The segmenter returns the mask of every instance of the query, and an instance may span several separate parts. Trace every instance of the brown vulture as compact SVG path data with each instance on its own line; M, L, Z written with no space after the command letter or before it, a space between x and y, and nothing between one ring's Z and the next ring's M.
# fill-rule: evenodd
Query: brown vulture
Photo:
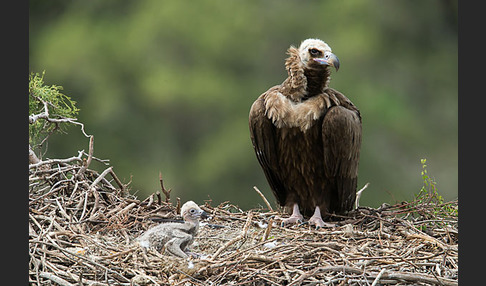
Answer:
M289 56L284 63L289 76L281 84L274 86L257 98L251 108L249 115L249 127L254 150L268 182L279 204L287 209L292 209L292 215L283 221L284 225L303 221L303 216L310 217L309 224L319 227L331 225L324 222L323 218L328 220L331 214L344 214L352 209L355 203L362 129L360 111L345 95L329 87L331 68L339 69L340 63L327 44L319 39L308 39L303 41L298 49L292 46L287 51Z

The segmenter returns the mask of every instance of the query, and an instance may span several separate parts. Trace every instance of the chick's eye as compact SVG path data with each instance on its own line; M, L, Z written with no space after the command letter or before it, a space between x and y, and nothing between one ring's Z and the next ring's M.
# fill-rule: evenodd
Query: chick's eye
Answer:
M191 213L195 213L197 211L195 209L191 209L190 212Z
M314 48L310 49L309 48L309 52L312 54L310 55L317 56L320 54L320 51Z

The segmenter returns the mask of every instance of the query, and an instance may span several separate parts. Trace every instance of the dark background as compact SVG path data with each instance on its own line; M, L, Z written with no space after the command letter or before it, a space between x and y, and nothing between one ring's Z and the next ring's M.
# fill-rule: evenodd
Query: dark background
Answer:
M142 199L159 189L158 175L161 171L167 188L173 188L172 195L200 202L210 197L216 204L228 200L244 209L264 204L252 188L257 185L273 204L274 199L254 154L249 137L248 112L253 101L271 86L281 83L286 77L284 66L286 48L310 37L320 38L328 43L341 61L341 69L332 75L331 86L342 92L358 106L363 118L363 137L358 188L370 182L361 200L362 205L377 206L383 203L412 199L422 186L420 158L427 158L428 174L436 180L439 191L447 201L458 196L458 60L457 1L306 1L104 1L36 1L29 1L29 71L36 72L46 71L45 83L64 86L64 93L75 100L81 110L78 118L95 138L95 156L110 161L119 177L126 182L131 181L132 192ZM64 134L56 134L50 138L44 158L62 158L77 155L77 150L88 149L88 142L76 126ZM104 169L102 165L92 164L94 168Z

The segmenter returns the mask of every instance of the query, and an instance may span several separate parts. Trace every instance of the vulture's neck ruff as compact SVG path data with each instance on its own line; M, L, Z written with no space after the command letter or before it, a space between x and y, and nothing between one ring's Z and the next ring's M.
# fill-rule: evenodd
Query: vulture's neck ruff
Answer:
M286 60L285 64L288 74L288 78L278 87L277 92L268 95L265 100L266 114L269 119L279 128L288 127L297 127L303 132L309 129L321 116L329 107L340 104L339 100L333 95L325 92L328 87L330 80L330 67L316 62L311 58L301 58L302 47L298 49L294 47L290 47L287 52L289 56Z
M302 59L299 50L294 47L290 47L287 52L289 56L286 60L285 65L288 73L288 77L286 81L283 85L285 86L287 81L289 81L291 87L285 95L296 102L298 102L323 93L324 89L328 87L330 80L330 70L329 66L319 64L311 59Z
M308 68L304 68L304 75L306 76L307 80L306 94L302 98L303 101L309 98L323 93L324 89L328 87L330 79L330 69L328 66L324 66L316 64L320 66Z

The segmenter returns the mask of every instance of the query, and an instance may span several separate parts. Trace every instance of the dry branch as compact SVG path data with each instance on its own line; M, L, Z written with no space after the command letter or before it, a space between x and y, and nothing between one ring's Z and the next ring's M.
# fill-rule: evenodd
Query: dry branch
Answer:
M364 190L369 186L369 182L365 184L361 189L356 192L355 207L356 208L360 207L359 206L359 204L360 198Z
M32 149L31 145L29 143L29 164L36 164L40 162L40 160L33 150Z
M74 284L72 284L65 280L51 273L47 272L41 272L39 275L40 277L48 279L54 282L59 285L64 286L74 286Z
M167 190L165 188L163 182L163 180L161 172L159 172L159 179L161 187L161 189L165 196L165 202L168 203L170 202L170 195L171 189Z
M92 135L90 135L89 148L89 152L86 161L83 161L83 165L82 166L79 170L77 174L77 176L82 176L91 163L93 157L94 149L94 136Z
M268 201L261 191L255 186L254 185L254 190L258 193L265 203L270 211L273 212L273 209Z
M251 225L251 221L253 217L253 213L251 211L248 215L247 220L240 235L232 239L223 245L212 255L211 260L213 261L225 250L230 246L243 239L246 238L248 231L249 226Z

